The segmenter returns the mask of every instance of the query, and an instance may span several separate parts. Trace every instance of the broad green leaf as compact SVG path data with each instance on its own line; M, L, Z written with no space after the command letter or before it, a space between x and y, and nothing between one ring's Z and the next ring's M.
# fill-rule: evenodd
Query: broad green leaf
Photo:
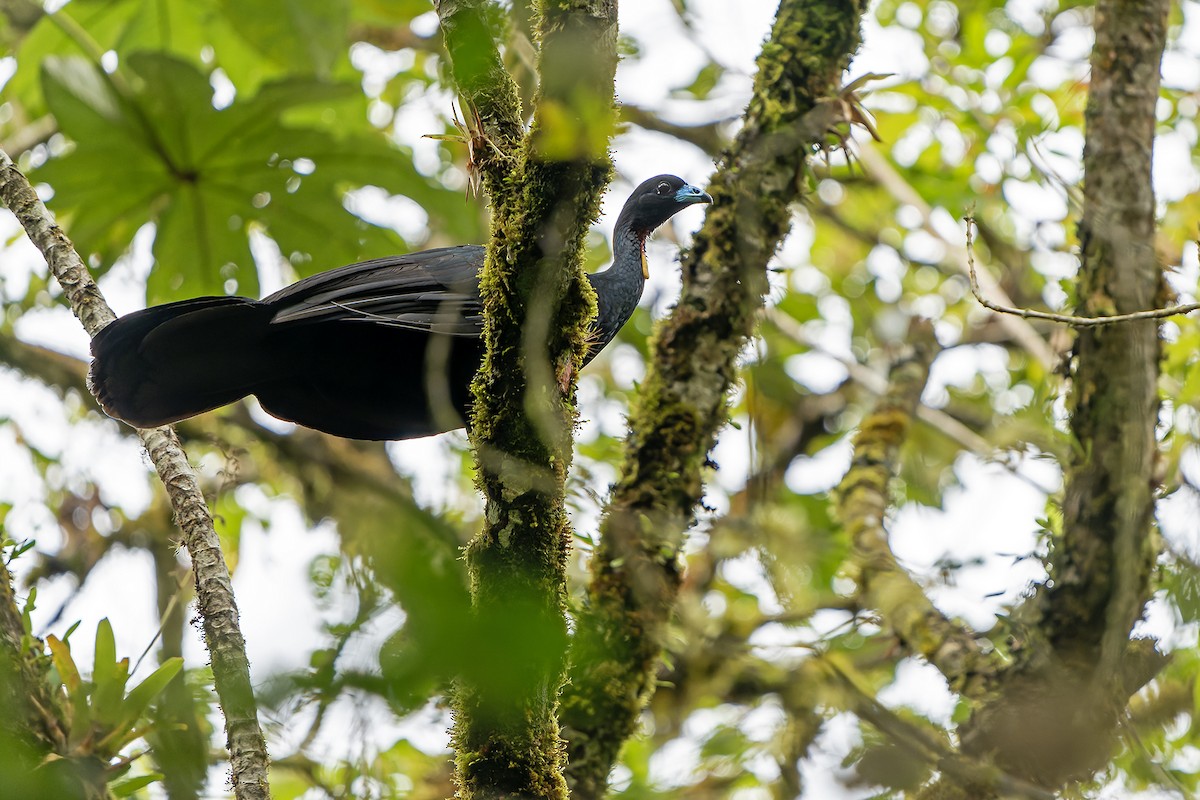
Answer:
M236 185L226 186L199 179L194 183L178 186L158 221L158 229L152 249L156 264L147 282L147 297L150 304L178 297L234 293L252 296L258 294L258 283L247 239L247 222L242 214L248 210L248 200Z
M311 74L321 78L330 78L336 60L344 57L349 17L349 0L267 0L251 3L222 0L220 5L232 28L261 54L295 74Z
M257 276L247 238L254 227L265 231L303 272L321 270L403 248L396 234L353 217L342 204L346 190L371 183L393 192L430 184L413 170L406 155L388 144L380 134L339 136L326 125L290 125L286 120L299 109L329 107L358 94L355 87L295 79L265 86L258 94L220 110L212 107L212 90L203 75L187 62L161 54L135 53L125 63L138 88L131 97L122 97L104 75L81 59L61 59L46 66L45 85L64 131L78 142L72 152L38 170L37 178L50 182L60 199L57 203L80 250L109 262L125 249L140 226L158 224L153 250L157 263L148 282L148 300L158 302L202 294L258 294ZM425 193L444 198L456 194L436 188ZM113 181L96 180L103 174L114 174Z
M49 182L61 199L51 207L66 210L65 219L77 247L84 254L96 253L107 264L127 248L138 228L151 220L156 204L171 188L171 179L165 164L155 151L148 129L135 120L135 116L98 70L80 57L48 59L43 68L43 84L47 100L63 131L80 139L84 143L62 158L51 160L33 173L33 179ZM106 175L114 176L112 180L101 180Z
M430 11L430 4L424 0L358 0L352 4L352 14L354 19L376 24L395 26L409 23L414 18Z
M46 59L66 56L81 57L85 55L84 49L64 31L64 27L51 14L43 16L23 39L17 52L17 71L4 87L5 98L19 101L29 117L39 116L47 111L43 93L44 83L39 75ZM55 13L70 18L92 41L101 52L113 47L129 24L149 0L78 0Z

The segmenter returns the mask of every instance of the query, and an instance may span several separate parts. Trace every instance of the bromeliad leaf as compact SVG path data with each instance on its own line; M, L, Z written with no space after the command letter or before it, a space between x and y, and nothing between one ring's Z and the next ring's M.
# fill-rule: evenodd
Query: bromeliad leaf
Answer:
M125 746L146 733L147 727L143 715L151 703L181 671L184 661L180 658L170 658L129 692L125 691L129 676L129 658L118 659L112 626L107 619L102 619L96 629L94 664L90 681L83 679L73 658L69 644L52 635L46 637L57 678L65 692L66 705L70 718L67 732L70 752L59 753L65 757L94 757L106 760L116 757Z
M55 635L47 635L46 642L51 652L52 662L64 687L70 692L74 691L79 688L82 682L80 674L71 654L69 644L60 640Z
M97 626L92 682L93 686L91 701L93 720L101 726L112 727L122 715L121 711L128 677L129 663L128 658L117 660L115 640L111 624L108 619L104 617Z
M129 692L125 699L123 706L124 720L131 724L144 712L154 698L163 691L173 678L179 673L183 666L183 660L180 656L165 660L162 665Z
M144 788L154 782L161 780L164 776L160 773L155 772L137 776L119 781L114 783L109 786L109 790L114 797L119 798L132 797L136 795L140 789Z

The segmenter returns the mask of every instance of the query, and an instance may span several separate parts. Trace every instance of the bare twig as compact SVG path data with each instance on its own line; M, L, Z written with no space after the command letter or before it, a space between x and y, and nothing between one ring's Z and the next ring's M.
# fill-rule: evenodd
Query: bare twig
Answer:
M214 682L226 720L227 745L230 753L233 786L237 800L264 800L270 796L267 778L268 759L249 674L248 661L229 574L199 482L173 429L169 426L137 431L165 487L195 573L198 608L213 666ZM73 246L6 152L0 149L0 199L15 214L32 242L38 247L86 331L92 336L116 318Z
M1095 327L1137 321L1167 318L1172 316L1189 314L1200 309L1200 303L1192 303L1115 315L1106 315L1087 317L1046 312L994 303L983 296L979 285L974 256L974 246L973 229L976 223L974 217L969 214L963 218L966 223L966 250L971 290L977 301L986 308L998 313L1018 316L1025 319L1037 319L1055 322L1076 327Z

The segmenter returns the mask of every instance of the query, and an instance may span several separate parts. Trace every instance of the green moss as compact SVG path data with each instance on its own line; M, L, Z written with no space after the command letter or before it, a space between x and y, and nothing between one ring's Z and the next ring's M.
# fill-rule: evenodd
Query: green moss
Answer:
M799 197L798 174L808 149L794 139L795 123L822 98L835 94L842 69L858 42L858 25L865 3L784 1L770 39L759 56L755 91L740 133L708 188L714 200L691 254L682 261L684 287L677 307L652 339L653 361L630 412L631 431L593 565L588 607L582 616L572 652L576 667L564 700L563 720L580 734L572 740L570 770L577 798L599 797L621 743L634 730L640 709L652 686L664 629L680 580L678 557L682 536L703 493L702 474L717 432L727 420L726 396L736 376L736 358L752 330L767 285L764 267L789 227L789 205Z
M571 535L563 505L565 477L571 460L570 432L575 420L574 387L595 312L595 298L582 273L582 239L598 213L600 197L610 171L606 148L612 125L612 72L616 54L597 36L585 40L595 59L579 59L579 31L594 25L616 25L578 2L541 7L538 17L542 82L531 130L522 136L511 79L479 67L463 78L456 57L455 74L471 101L492 103L480 114L490 129L493 114L505 118L495 128L506 133L518 125L503 162L484 162L485 185L493 202L492 236L479 287L483 301L485 357L473 385L472 439L480 466L478 485L486 498L485 527L465 550L480 631L500 632L484 671L465 675L455 699L458 778L462 797L512 795L565 798L562 750L555 713L565 654L565 564ZM572 39L571 58L585 65L579 93L563 96L548 75L562 75L563 36ZM601 144L579 150L544 146L558 132L586 124ZM489 44L488 68L499 63L493 40Z

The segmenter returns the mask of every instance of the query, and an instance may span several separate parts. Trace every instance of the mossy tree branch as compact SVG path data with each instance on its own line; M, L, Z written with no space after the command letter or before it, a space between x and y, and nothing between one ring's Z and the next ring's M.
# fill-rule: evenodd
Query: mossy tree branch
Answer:
M767 286L765 267L790 226L789 205L800 197L807 157L823 135L797 136L807 115L824 99L836 95L842 72L859 43L859 23L867 3L811 0L783 0L770 37L760 53L754 91L742 128L708 187L715 201L691 252L682 260L683 288L678 305L653 336L651 367L633 406L620 476L603 520L588 597L572 647L572 679L564 691L563 722L570 749L569 775L576 798L597 798L604 794L608 774L622 745L635 729L640 711L653 686L666 624L681 581L678 559L683 534L703 493L702 473L717 433L727 420L727 394L736 377L736 360L751 332Z
M570 536L564 505L574 414L574 384L595 310L594 296L582 272L582 240L598 213L601 194L611 170L606 148L614 130L613 85L616 61L616 1L542 1L537 16L539 88L534 98L533 123L523 137L514 83L502 67L494 24L485 39L478 32L496 10L490 3L440 1L437 6L459 89L477 109L487 132L501 135L473 147L474 154L488 153L480 166L492 206L492 236L481 277L485 355L473 387L471 431L480 469L478 482L486 500L485 528L468 546L468 563L483 652L461 678L455 697L457 778L463 797L565 797L564 758L557 717L558 694L566 670L565 568Z
M524 133L516 84L504 67L497 44L501 31L502 13L496 3L489 0L434 0L433 4L438 17L446 49L450 57L456 86L468 106L465 110L467 126L472 126L476 113L482 129L471 135L478 134L480 147L471 142L472 168L480 170L486 192L491 196L501 193L509 175L511 155L518 150Z
M892 365L887 389L873 411L862 422L854 439L854 454L851 465L835 493L837 515L847 531L853 547L852 572L863 607L877 609L885 622L910 651L927 659L945 675L953 689L978 696L1000 665L974 634L939 611L905 569L898 564L890 548L884 524L891 497L889 486L898 468L900 449L914 420L937 347L931 324L915 320L908 333L905 354Z
M213 666L214 682L224 715L234 791L238 800L256 800L270 797L267 776L268 760L249 674L249 668L230 577L198 480L172 427L137 431L169 497L195 572L198 608ZM70 241L54 221L26 179L6 153L0 150L0 199L16 216L33 243L38 247L65 294L73 312L92 337L115 317Z

